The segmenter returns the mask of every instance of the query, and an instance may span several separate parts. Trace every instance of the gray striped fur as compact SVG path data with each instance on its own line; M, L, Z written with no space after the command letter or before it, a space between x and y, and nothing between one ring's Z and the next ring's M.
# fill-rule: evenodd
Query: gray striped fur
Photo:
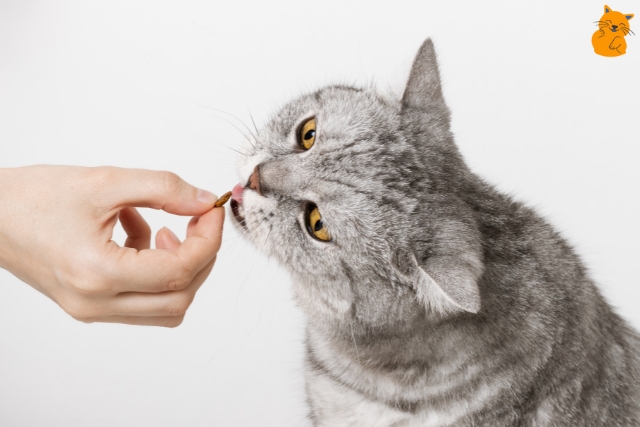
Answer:
M417 54L404 96L394 101L378 96L374 90L334 86L301 97L286 105L260 132L240 160L240 173L244 183L259 163L262 194L246 189L243 206L247 230L235 222L248 239L291 271L295 299L307 316L307 390L311 418L315 426L640 426L640 338L604 300L571 247L551 226L531 209L500 193L468 169L455 145L449 127L449 111L443 100L433 45L428 39ZM305 200L317 203L334 241L327 243L312 239L305 228L302 207ZM303 153L296 145L296 128L308 117L316 117L318 128L315 146Z

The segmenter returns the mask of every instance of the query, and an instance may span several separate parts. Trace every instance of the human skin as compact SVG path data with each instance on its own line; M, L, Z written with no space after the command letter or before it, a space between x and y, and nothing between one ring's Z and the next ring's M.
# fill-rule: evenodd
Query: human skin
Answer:
M174 327L180 324L198 289L209 275L220 247L224 218L224 208L213 208L217 197L210 192L193 187L171 172L109 167L30 166L0 170L0 266L54 301L73 318L85 322L104 322ZM188 225L186 239L182 242L166 227L157 232L155 240L156 249L150 249L151 229L135 207L161 209L172 214L193 216ZM119 219L127 235L124 247L112 241L113 228Z

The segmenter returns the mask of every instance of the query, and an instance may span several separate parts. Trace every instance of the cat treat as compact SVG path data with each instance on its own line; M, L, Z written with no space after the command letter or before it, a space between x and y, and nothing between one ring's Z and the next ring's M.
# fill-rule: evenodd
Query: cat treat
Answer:
M214 207L222 207L230 198L232 194L232 192L230 191L222 195L215 203Z

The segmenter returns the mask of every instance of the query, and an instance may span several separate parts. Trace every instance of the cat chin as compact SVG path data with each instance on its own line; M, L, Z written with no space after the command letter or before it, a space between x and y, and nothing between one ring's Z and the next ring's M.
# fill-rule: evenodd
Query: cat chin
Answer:
M233 223L236 228L243 236L251 241L257 248L270 255L269 249L266 245L267 241L266 237L273 226L269 215L277 210L277 203L275 200L263 197L259 195L254 191L246 188L241 201L233 200L230 205L233 215Z
M310 317L322 323L332 319L337 320L347 320L350 316L352 304L352 295L337 295L337 292L320 292L318 287L308 283L303 277L293 276L293 290L294 298L298 306Z

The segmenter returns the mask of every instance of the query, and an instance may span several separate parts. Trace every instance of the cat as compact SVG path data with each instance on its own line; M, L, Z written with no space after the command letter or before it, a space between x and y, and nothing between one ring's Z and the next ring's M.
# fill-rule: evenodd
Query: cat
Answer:
M279 261L292 275L294 298L306 315L306 388L311 420L315 426L460 426L640 426L640 336L607 305L576 254L563 238L533 210L500 193L468 169L455 144L450 129L450 113L444 101L433 43L427 38L415 58L403 96L395 100L377 95L376 90L332 85L288 103L258 133L238 160L241 183L234 188L231 204L235 226L263 252Z
M629 20L633 18L635 14L623 14L613 10L605 4L604 9L604 14L599 21L595 21L600 29L594 33L592 37L592 43L595 53L604 56L614 57L625 54L627 45L624 37L631 31L629 25Z

